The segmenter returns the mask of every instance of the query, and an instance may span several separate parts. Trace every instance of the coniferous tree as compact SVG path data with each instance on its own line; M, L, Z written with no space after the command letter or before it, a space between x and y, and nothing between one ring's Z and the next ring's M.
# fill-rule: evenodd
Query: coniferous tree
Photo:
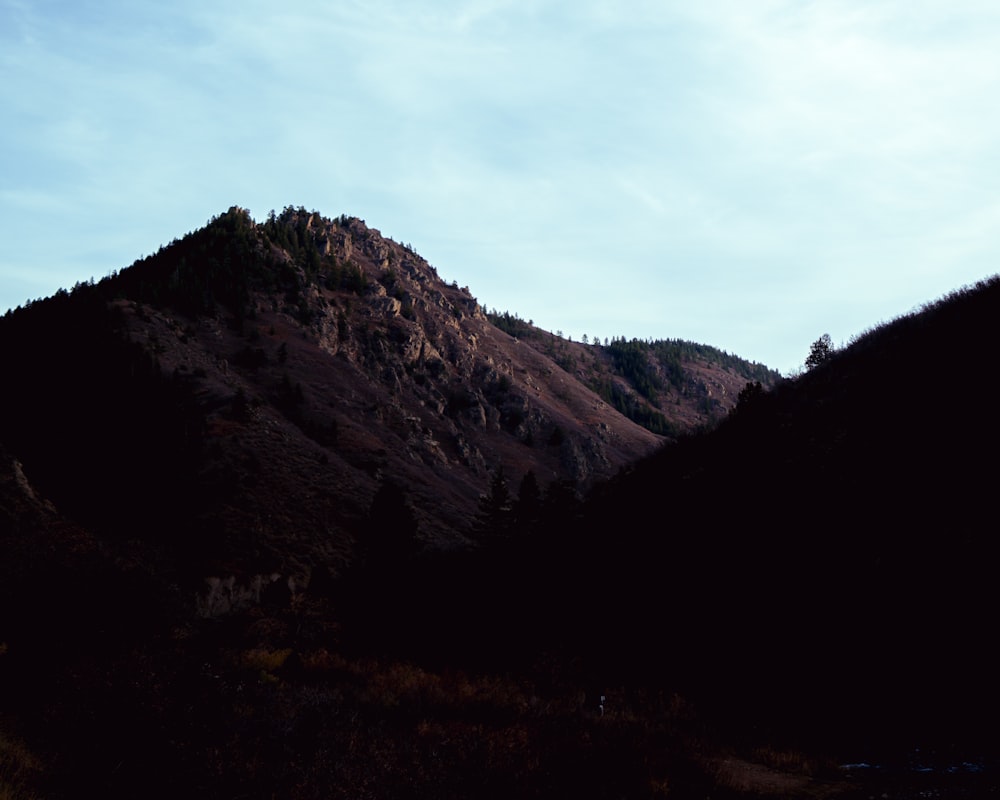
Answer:
M738 395L737 404L733 408L731 412L733 414L744 412L749 408L756 404L765 393L765 391L760 381L752 382L748 381Z
M811 345L810 351L805 361L805 366L808 371L824 362L830 358L834 351L833 343L829 334L825 333Z
M534 471L530 470L522 478L519 487L517 499L514 505L514 514L518 530L522 532L528 532L536 525L541 514L542 502L542 493Z
M507 484L502 465L496 469L491 480L488 493L480 497L479 510L476 525L476 529L481 538L486 539L502 537L510 533L513 521L513 502Z

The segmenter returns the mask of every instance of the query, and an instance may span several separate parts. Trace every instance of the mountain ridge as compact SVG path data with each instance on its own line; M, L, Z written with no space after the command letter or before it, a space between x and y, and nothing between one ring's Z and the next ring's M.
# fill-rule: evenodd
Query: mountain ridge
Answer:
M236 206L201 228L120 272L9 314L1 322L13 338L34 343L13 360L30 389L11 401L6 418L21 421L0 431L0 439L27 450L23 463L53 498L122 533L142 504L176 510L158 521L157 540L170 540L169 525L189 528L186 538L205 541L217 570L236 552L245 553L240 569L292 571L302 579L319 563L337 570L348 562L380 482L389 479L405 487L425 544L437 547L469 546L476 510L492 474L502 468L513 486L531 471L541 487L565 482L578 494L660 445L664 439L627 419L614 406L641 410L647 416L675 413L677 430L707 424L733 406L744 375L691 359L689 380L678 358L672 360L676 386L655 376L663 367L645 353L632 375L653 376L663 401L614 368L614 347L584 346L525 325L519 338L499 328L466 288L444 282L424 259L353 217L331 219L291 206L259 223ZM109 450L110 473L100 480L83 454ZM71 424L58 398L76 394L87 407ZM147 442L144 449L114 430L123 419ZM134 501L119 512L107 511L123 485ZM195 498L187 520L171 496ZM68 442L79 463L57 456ZM139 464L150 473L148 484L132 474ZM139 409L150 402L159 428ZM621 348L649 350L648 343L622 343ZM112 432L110 442L101 442L100 427ZM292 531L328 531L317 536Z

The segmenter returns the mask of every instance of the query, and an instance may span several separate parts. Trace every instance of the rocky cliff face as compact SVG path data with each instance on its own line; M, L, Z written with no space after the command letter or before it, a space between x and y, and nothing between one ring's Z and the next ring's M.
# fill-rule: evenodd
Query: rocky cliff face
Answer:
M37 348L22 358L24 393L7 409L24 422L2 433L55 504L119 536L130 536L128 514L153 517L141 523L154 541L186 542L186 553L220 569L307 574L318 562L340 569L367 534L367 521L377 489L388 480L403 488L418 524L418 538L426 548L465 545L491 475L502 467L514 491L529 469L542 485L568 481L580 490L655 448L661 439L621 416L549 359L493 326L469 290L445 283L421 257L356 219L331 220L292 208L259 224L238 208L103 282L19 312L7 327L11 336L34 338ZM61 409L67 445L80 454L64 463L34 446L31 433L53 425L52 395L91 398ZM88 408L99 409L100 420L82 418ZM128 405L121 415L105 410L119 402ZM81 337L69 328L103 331Z
M581 492L656 448L663 439L629 420L593 390L611 370L610 355L536 330L523 338L495 326L470 290L443 281L422 257L355 218L330 219L293 207L258 223L236 207L209 224L116 275L12 314L0 335L35 343L15 359L22 391L6 402L8 423L0 433L44 492L60 508L118 537L136 536L134 518L141 518L139 537L179 548L181 569L307 575L318 564L341 570L370 534L372 505L379 487L389 482L403 489L422 547L444 548L470 545L479 504L494 474L502 469L513 495L529 471L543 490L555 484ZM733 390L743 380L733 372L692 363L691 379ZM679 429L705 421L679 393L674 408ZM79 397L80 403L58 404L59 395ZM623 392L635 391L617 376ZM74 458L58 457L68 447Z

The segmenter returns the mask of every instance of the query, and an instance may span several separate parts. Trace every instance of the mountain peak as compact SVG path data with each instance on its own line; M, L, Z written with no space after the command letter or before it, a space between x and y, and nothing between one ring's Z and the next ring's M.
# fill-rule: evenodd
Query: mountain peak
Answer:
M307 572L313 564L346 564L364 531L375 493L386 479L406 488L425 547L464 546L473 537L479 498L500 468L515 485L530 472L543 487L563 483L579 493L660 446L663 432L680 432L727 413L748 377L704 349L687 355L648 343L617 342L607 347L575 343L521 322L515 336L499 314L489 315L467 288L445 282L424 258L355 217L331 218L291 205L260 222L236 205L206 225L95 285L82 286L56 308L42 301L7 323L41 346L19 364L25 375L44 374L14 402L7 419L24 419L26 424L0 431L0 439L28 450L23 461L55 503L113 531L127 528L128 504L112 503L124 482L135 501L176 508L170 493L191 492L200 499L187 511L220 547L202 549L210 564L219 558L242 567ZM53 448L32 448L32 438L54 423L37 393L83 396L81 407L104 424L96 427L72 410L55 425L80 453L106 451L119 466L102 475L85 458L60 464ZM114 427L124 397L131 436ZM157 526L180 524L167 513ZM63 345L57 331L81 347ZM91 370L107 374L95 385Z

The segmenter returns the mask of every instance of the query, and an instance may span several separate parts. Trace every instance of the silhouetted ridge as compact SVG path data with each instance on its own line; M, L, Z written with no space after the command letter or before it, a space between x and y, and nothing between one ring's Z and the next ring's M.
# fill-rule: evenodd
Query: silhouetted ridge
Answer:
M997 417L976 394L955 389L980 378L999 335L1000 281L994 277L868 333L809 372L758 397L710 433L667 447L600 492L588 510L597 563L606 577L607 623L619 630L616 644L628 650L658 629L670 644L668 662L688 663L703 696L759 719L782 719L805 730L825 724L828 737L847 736L851 725L863 725L876 738L887 731L912 737L984 735L999 704L993 675L1000 663L983 635L993 615L991 534L1000 432Z

